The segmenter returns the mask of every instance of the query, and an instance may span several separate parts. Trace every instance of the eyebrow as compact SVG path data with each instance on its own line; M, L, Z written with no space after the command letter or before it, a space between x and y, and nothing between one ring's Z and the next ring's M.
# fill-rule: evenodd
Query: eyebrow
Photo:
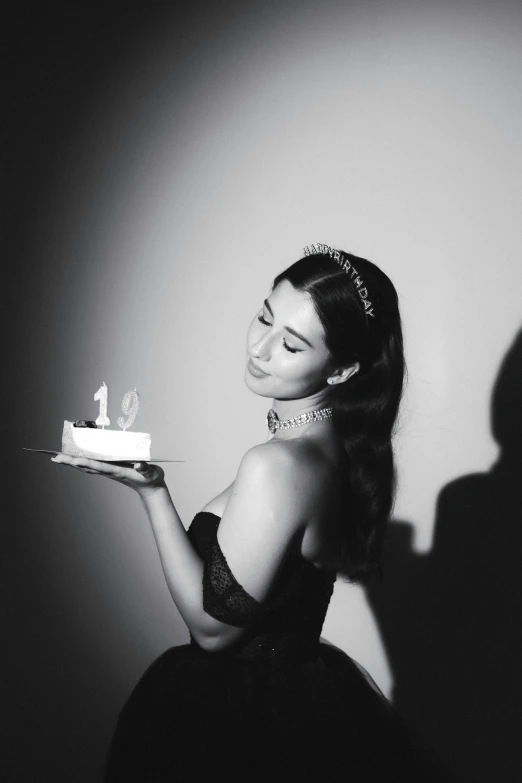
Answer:
M290 333L308 345L309 347L313 348L313 345L302 335L294 329L290 327L286 326L284 328ZM274 315L272 309L267 299L264 299L263 303L269 312L273 319Z

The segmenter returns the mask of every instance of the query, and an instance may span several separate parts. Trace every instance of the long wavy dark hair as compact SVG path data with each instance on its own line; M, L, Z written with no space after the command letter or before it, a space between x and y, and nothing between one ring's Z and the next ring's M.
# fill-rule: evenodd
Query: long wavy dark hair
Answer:
M352 274L341 267L328 251L304 256L275 277L272 284L272 290L283 280L288 280L296 290L309 294L324 330L324 339L331 361L330 369L359 362L361 368L345 382L327 388L327 404L333 408L333 423L345 449L348 464L340 525L337 533L336 550L338 555L337 572L342 581L364 582L375 572L381 573L381 556L382 544L395 499L397 484L397 475L392 442L397 426L399 408L407 370L404 357L402 327L396 289L388 277L374 262L340 250L363 281L374 316L367 315Z

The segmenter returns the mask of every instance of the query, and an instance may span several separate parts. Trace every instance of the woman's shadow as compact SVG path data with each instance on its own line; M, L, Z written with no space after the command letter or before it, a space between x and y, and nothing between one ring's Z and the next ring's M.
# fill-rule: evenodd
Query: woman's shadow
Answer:
M368 586L367 595L380 628L394 678L393 702L408 723L412 724L440 756L451 777L459 781L514 783L522 778L522 740L521 727L522 689L522 329L503 361L492 395L492 432L501 451L490 471L461 477L445 486L438 497L434 541L431 552L419 555L412 550L412 526L403 520L391 523L385 549L383 582Z

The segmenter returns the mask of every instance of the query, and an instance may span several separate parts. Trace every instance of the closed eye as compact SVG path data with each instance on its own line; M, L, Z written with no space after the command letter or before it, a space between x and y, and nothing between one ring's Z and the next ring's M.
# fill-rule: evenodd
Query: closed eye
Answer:
M294 353L301 352L297 349L294 349L288 346L285 341L285 338L283 338L283 345L287 351ZM270 326L271 324L264 319L263 316L260 315L257 317L260 322L265 325Z

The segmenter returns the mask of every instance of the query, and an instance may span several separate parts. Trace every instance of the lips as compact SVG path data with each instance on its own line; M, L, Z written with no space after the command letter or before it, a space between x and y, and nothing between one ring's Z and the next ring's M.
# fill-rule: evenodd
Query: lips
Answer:
M251 358L249 358L248 365L251 370L259 374L267 375L269 374L263 371L253 362Z

